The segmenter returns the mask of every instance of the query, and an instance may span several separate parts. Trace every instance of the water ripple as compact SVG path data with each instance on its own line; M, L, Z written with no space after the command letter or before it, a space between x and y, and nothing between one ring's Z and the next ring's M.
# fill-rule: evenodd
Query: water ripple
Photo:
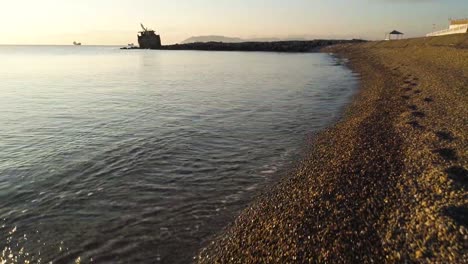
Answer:
M298 156L307 136L325 127L335 120L355 89L357 76L331 57L323 54L295 54L216 52L124 52L112 47L15 47L1 46L0 51L1 85L0 94L0 249L4 249L0 260L67 263L77 261L103 263L188 263L201 245L233 219L246 205L258 190L284 173Z

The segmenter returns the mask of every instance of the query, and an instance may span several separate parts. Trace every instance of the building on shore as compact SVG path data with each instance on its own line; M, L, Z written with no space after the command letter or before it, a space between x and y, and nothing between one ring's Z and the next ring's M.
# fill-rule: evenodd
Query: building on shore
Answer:
M397 40L402 39L402 38L404 34L405 33L400 32L396 30L394 30L388 33L386 33L385 38L385 40L392 40L392 36L393 36L393 40Z
M437 31L427 34L426 37L436 36L440 36L454 34L459 34L468 33L468 18L464 19L450 19L450 25L448 29Z
M142 49L159 49L162 47L160 35L157 35L154 30L151 30L147 28L142 24L141 25L143 31L140 31L138 35L138 39L139 47Z

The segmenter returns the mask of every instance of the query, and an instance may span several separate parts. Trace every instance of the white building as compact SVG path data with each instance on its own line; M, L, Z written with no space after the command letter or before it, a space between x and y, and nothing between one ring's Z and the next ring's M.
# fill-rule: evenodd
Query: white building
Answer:
M438 31L430 33L426 35L427 37L434 36L438 36L454 34L458 34L467 33L468 31L468 19L457 19L455 20L450 20L450 25L448 29Z

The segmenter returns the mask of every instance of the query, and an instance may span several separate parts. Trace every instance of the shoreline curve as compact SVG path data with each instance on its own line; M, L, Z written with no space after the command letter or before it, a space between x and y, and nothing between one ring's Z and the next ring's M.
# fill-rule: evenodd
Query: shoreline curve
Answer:
M468 53L468 34L451 36L335 45L322 50L349 59L349 67L361 75L361 87L340 121L317 136L297 168L260 196L243 211L236 220L206 246L195 259L199 263L296 263L413 262L463 263L467 258L467 221L468 205L466 201L468 158Z

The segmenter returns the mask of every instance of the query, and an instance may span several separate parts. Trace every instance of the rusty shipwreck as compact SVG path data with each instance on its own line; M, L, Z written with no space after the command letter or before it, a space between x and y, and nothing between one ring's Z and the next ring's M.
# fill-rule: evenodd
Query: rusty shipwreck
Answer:
M138 35L138 41L140 49L160 49L162 46L161 41L161 37L154 32L156 31L146 28L142 23L141 25L143 31L140 31Z

